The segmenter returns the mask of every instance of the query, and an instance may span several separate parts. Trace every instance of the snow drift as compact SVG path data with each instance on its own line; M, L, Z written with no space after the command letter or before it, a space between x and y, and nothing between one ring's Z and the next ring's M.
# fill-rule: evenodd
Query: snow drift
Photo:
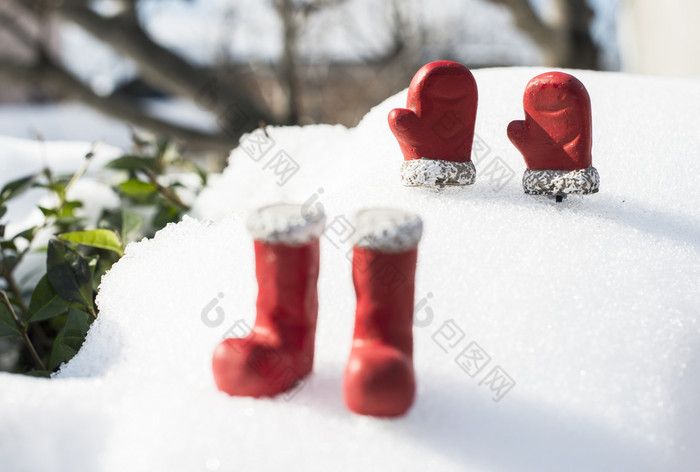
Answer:
M477 178L475 186L434 191L400 186L401 153L385 121L390 109L405 105L405 91L372 109L356 129L331 126L268 129L269 136L252 135L232 154L230 166L200 196L192 216L127 249L125 257L105 276L98 297L100 314L79 354L50 381L0 373L0 454L4 471L240 470L440 470L487 471L694 470L700 462L697 438L700 434L700 218L699 159L700 82L661 80L605 73L573 72L588 88L593 106L593 162L602 176L600 194L567 198L563 203L523 194L520 181L525 165L504 132L509 121L522 118L522 92L528 80L543 69L489 69L473 71L480 91L474 152ZM245 228L245 216L257 206L278 200L324 206L328 228L321 242L320 302L314 373L294 391L274 399L231 398L217 391L211 373L211 352L223 336L242 336L254 324L255 286L252 241ZM419 252L416 289L415 358L418 392L415 405L406 417L392 421L356 416L345 409L341 395L342 375L350 348L355 304L348 254L354 212L373 205L403 208L420 214L426 224Z

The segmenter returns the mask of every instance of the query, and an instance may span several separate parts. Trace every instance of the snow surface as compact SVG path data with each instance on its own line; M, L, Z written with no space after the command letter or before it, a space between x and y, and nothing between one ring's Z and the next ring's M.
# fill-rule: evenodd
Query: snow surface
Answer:
M665 80L580 71L573 72L588 88L593 104L594 164L602 176L600 194L570 197L559 205L547 198L524 195L519 181L526 166L504 132L509 121L522 118L522 93L528 80L543 69L491 69L474 71L480 94L474 158L478 174L475 186L434 191L400 186L399 172L402 156L385 120L390 109L405 105L405 91L379 105L354 129L332 126L268 129L272 141L247 141L232 154L231 165L200 195L193 214L208 223L190 217L127 249L125 257L105 276L98 298L100 314L80 352L52 381L0 373L0 458L3 471L246 470L585 471L696 471L700 462L700 326L700 215L699 160L700 82ZM325 209L328 229L321 241L320 303L314 374L297 390L277 399L231 398L217 391L209 368L213 349L223 336L243 335L254 322L256 289L251 238L244 223L253 208L282 200ZM426 225L419 249L414 337L418 395L413 408L404 419L382 420L354 415L345 409L341 393L342 375L351 345L355 303L346 238L354 213L365 207L396 207L418 213ZM515 382L511 389L496 389L495 374ZM477 353L490 362L469 361ZM291 176L279 169L299 169Z

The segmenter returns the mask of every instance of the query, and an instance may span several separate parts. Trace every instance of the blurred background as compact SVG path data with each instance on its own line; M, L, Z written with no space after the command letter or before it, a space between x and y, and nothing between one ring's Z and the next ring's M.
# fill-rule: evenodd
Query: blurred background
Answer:
M28 138L41 134L45 139L103 140L126 149L132 141L130 125L178 142L185 152L223 156L236 145L241 134L264 124L340 123L352 127L373 106L407 86L416 70L423 64L438 59L452 59L473 68L503 66L547 66L687 77L700 75L700 32L694 27L700 17L700 2L694 0L413 0L0 0L0 135Z

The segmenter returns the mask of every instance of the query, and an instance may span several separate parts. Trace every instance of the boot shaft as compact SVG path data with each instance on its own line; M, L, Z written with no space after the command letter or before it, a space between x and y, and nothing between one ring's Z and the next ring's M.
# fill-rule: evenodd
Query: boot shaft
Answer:
M293 332L297 329L304 330L315 327L318 309L318 298L317 283L319 272L319 240L300 246L293 246L282 244L275 244L257 240L254 243L256 271L256 277L258 284L257 313L256 326L265 327L283 336L289 332L294 339Z
M422 235L422 221L418 216L401 210L385 209L371 209L359 212L356 219L357 227L353 250L353 261L352 274L357 298L356 319L354 337L355 343L376 342L392 346L402 351L406 356L411 357L413 349L412 331L415 276L417 257L417 247Z
M363 341L374 340L393 346L412 358L413 346L413 339L412 335L415 276L417 257L417 248L399 253L384 253L361 247L354 247L352 275L357 298L356 317L354 339Z
M324 229L325 219L323 213L306 213L301 205L275 204L258 209L248 220L248 229L254 240L256 278L258 283L257 314L255 329L272 337L282 345L295 349L308 347L312 349L318 309L317 283L319 272L319 239Z

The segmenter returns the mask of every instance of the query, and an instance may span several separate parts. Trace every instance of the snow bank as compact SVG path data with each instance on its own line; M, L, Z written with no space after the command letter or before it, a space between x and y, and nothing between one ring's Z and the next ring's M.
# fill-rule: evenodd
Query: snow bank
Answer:
M189 218L160 232L152 239L128 246L126 255L104 279L98 299L101 312L79 354L52 381L0 374L0 456L7 471L240 470L440 470L488 471L695 470L700 460L697 438L700 433L700 328L700 202L697 125L700 114L700 82L659 80L612 74L575 71L592 95L595 164L601 175L601 193L560 202L524 195L519 184L525 164L504 134L509 120L522 118L521 95L528 80L542 69L493 69L474 71L480 94L475 146L476 184L469 188L432 191L400 186L401 153L385 122L389 109L405 104L405 91L379 105L354 129L326 126L268 129L269 137L255 134L234 151L229 168L201 194L193 213L204 222ZM222 336L243 334L253 325L256 290L251 239L245 228L245 218L254 207L282 200L324 206L329 229L323 238L315 373L291 394L271 400L231 398L216 391L210 369L211 353ZM341 395L342 375L350 348L354 318L354 301L346 236L355 211L370 206L405 208L420 214L425 225L417 272L415 350L418 396L414 407L405 418L391 421L355 416L345 409Z

